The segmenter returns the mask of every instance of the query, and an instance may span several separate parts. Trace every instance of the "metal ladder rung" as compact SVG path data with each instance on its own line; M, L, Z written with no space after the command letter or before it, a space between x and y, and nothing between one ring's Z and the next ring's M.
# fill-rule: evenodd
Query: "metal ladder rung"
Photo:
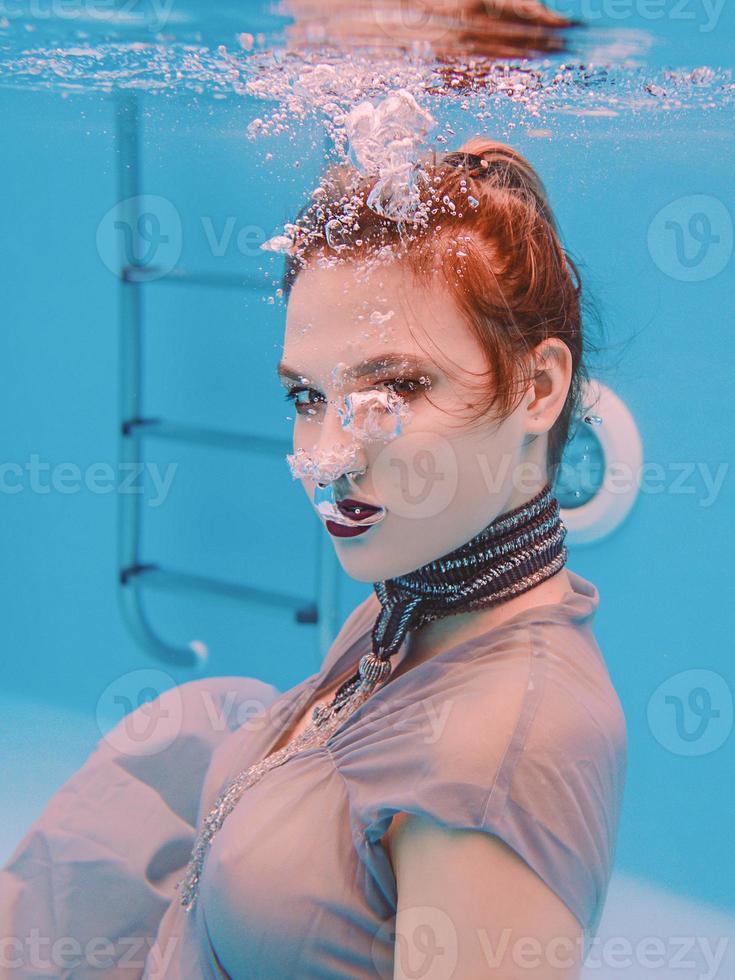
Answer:
M134 418L123 422L121 428L122 436L147 436L192 444L201 444L220 448L274 455L290 453L292 446L287 440L256 435L231 432L188 425L157 418Z
M131 584L130 579L135 577L140 585L161 591L178 592L201 592L261 606L266 606L293 611L297 622L302 623L316 623L318 619L318 611L315 603L307 598L290 594L248 586L219 579L163 568L156 564L144 564L129 567L120 571L121 586Z
M140 266L128 265L123 267L120 276L123 282L139 284L151 284L155 283L170 284L196 285L227 288L250 289L254 291L263 291L263 281L250 274L223 273L199 271L189 271L179 268L174 268L163 273L154 266Z

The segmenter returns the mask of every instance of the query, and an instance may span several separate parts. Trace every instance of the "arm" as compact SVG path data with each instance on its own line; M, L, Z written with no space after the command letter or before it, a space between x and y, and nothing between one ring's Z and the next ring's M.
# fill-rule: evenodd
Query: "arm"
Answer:
M446 829L431 819L403 812L394 818L388 845L398 887L394 980L408 980L419 969L423 980L478 980L483 977L512 980L577 980L581 969L582 927L570 910L522 858L499 838L479 831Z
M141 975L164 913L175 896L175 884L185 869L195 837L197 810L213 753L242 721L240 706L270 705L281 693L272 686L248 676L199 678L174 686L128 713L100 739L84 764L55 792L0 872L0 978L72 977L82 980L122 977L133 980ZM160 956L178 955L175 938L172 946L157 949Z

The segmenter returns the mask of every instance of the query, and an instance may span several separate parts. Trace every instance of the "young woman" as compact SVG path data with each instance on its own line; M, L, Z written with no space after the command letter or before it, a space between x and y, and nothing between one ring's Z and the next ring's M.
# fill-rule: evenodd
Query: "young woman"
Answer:
M80 977L387 978L576 977L597 930L612 866L627 763L625 718L591 628L599 597L594 585L566 568L565 530L551 489L573 424L577 424L584 369L579 278L562 247L542 184L526 160L504 144L477 139L441 159L424 160L410 191L410 220L376 206L375 180L346 167L333 168L291 228L284 288L289 299L280 377L295 411L292 467L330 535L345 572L375 589L349 616L317 673L284 694L252 677L223 677L189 681L132 713L102 739L84 767L54 796L3 872L4 964L14 957L14 976L41 976L28 936L38 931L65 961L53 975ZM164 720L143 739L134 736L152 717Z

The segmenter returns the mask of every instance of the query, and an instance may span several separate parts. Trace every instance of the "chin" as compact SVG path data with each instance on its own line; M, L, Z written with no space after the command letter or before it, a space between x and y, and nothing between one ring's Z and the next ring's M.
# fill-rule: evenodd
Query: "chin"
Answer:
M338 541L335 544L336 554L344 572L351 578L360 582L371 583L382 580L387 577L385 561L380 559L377 555L368 553L368 549L359 549L354 547L352 542L348 541L346 545Z
M372 583L396 577L412 571L436 557L434 554L406 563L405 554L403 561L398 561L399 553L386 554L385 544L377 544L371 547L369 541L361 542L357 539L343 543L335 538L335 550L344 572L356 581Z

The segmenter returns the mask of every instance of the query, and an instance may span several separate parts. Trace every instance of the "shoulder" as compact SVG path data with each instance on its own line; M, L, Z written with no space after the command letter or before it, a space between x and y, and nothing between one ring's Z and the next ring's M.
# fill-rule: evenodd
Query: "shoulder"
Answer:
M627 744L625 722L619 700L594 646L587 640L577 642L569 630L559 631L554 624L525 625L521 628L500 632L485 647L459 648L448 656L426 661L377 690L360 710L357 719L332 735L329 746L343 775L352 783L353 799L363 807L365 822L375 822L378 802L383 810L407 796L407 782L412 784L412 798L428 808L436 803L436 790L444 788L445 808L450 811L454 802L480 826L486 805L498 807L516 790L521 791L541 775L544 786L552 772L588 767L606 781L606 792L616 795Z
M411 713L422 720L423 739L416 749L425 753L427 770L452 771L467 780L478 778L495 797L513 789L513 783L526 772L534 774L551 766L560 770L591 764L613 777L624 763L628 743L624 712L592 633L553 622L531 623L498 635L484 648L473 648L426 672L427 682Z
M624 710L594 635L590 629L576 629L565 624L544 624L533 628L531 648L537 665L536 673L542 690L536 715L530 728L526 749L532 758L553 756L560 766L576 765L586 760L605 767L612 773L625 765L627 750L627 726Z
M449 705L447 735L463 740L473 753L484 753L491 744L504 746L504 766L512 768L543 756L554 759L560 765L607 754L613 764L626 755L627 727L623 709L593 632L552 620L527 623L498 636L484 648L472 651L467 663L459 662L450 666L456 676L445 684ZM476 734L474 745L469 736L473 730Z
M551 923L560 935L572 937L580 929L595 930L611 871L625 779L627 737L622 707L593 638L550 624L533 624L474 657L469 668L453 664L457 677L445 689L452 704L447 720L433 744L414 746L423 755L418 767L427 789L395 792L390 802L402 806L380 811L390 821L386 841L396 876L400 903L432 905L438 901L454 921L472 921L473 908L464 906L464 896L452 887L458 873L472 884L466 891L492 921L515 922L526 935L541 936ZM518 907L513 897L526 896ZM452 900L444 899L440 882Z

